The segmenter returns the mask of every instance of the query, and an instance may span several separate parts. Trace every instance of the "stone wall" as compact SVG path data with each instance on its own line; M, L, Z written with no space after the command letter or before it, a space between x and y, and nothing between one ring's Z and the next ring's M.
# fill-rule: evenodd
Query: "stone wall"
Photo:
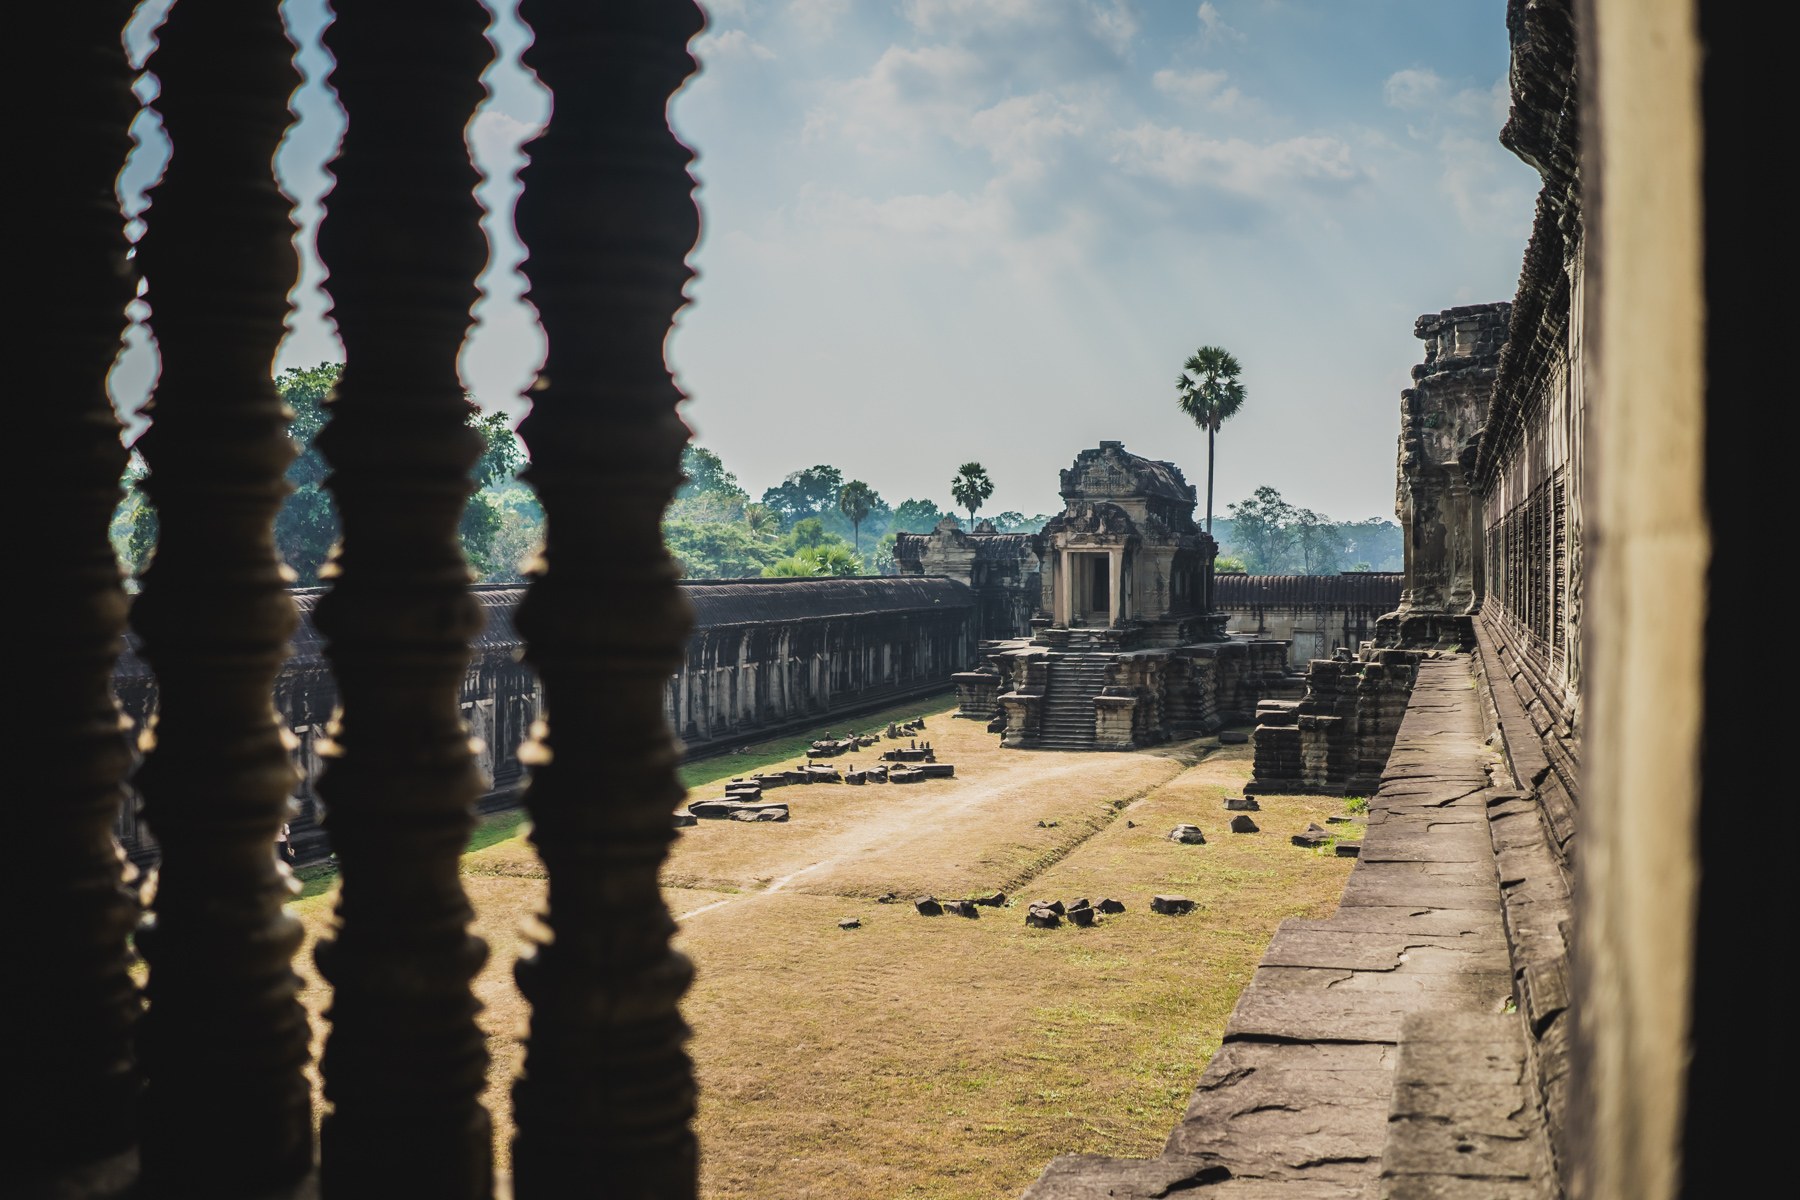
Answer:
M686 663L667 683L664 709L689 753L736 744L843 713L943 691L972 656L976 598L966 585L942 578L690 580L681 587L696 616ZM512 585L479 585L473 589L485 616L462 687L462 715L480 746L478 762L491 784L482 808L495 810L515 802L523 773L517 750L542 708L542 692L534 674L519 658L525 646L512 618L525 589ZM294 759L302 778L295 795L298 810L289 827L297 854L304 858L322 856L326 846L314 784L323 765L321 750L338 695L311 612L326 589L296 589L292 594L302 619L274 691L275 709L295 738ZM123 710L141 732L157 706L156 680L130 637L114 671L114 688ZM155 839L139 818L134 799L120 812L116 833L134 860L143 863L156 858Z
M896 566L902 576L940 576L960 581L975 592L975 638L979 641L1024 637L1030 633L1030 620L1037 611L1040 588L1041 539L1038 535L1022 533L999 534L991 522L984 520L966 533L953 517L947 517L930 534L898 534L894 551Z
M1424 361L1413 368L1414 387L1402 392L1396 506L1404 536L1405 578L1399 605L1382 640L1388 644L1470 645L1467 616L1478 605L1484 540L1470 473L1488 419L1488 406L1511 306L1500 303L1457 307L1417 318L1413 332L1426 343Z
M1350 572L1333 575L1250 575L1224 572L1214 577L1215 606L1229 614L1228 633L1289 642L1289 668L1303 671L1310 659L1330 657L1339 646L1353 650L1375 636L1378 619L1399 606L1404 577L1402 573Z
M690 752L765 738L780 729L817 722L835 712L849 712L947 689L954 673L974 659L977 595L966 584L947 578L910 576L845 579L777 579L692 581L682 586L697 615L685 666L667 685L666 706L670 721Z
M1417 650L1373 650L1366 659L1316 659L1308 664L1305 695L1299 700L1263 700L1257 705L1253 778L1245 789L1247 794L1293 794L1372 795L1378 785L1407 705L1421 655Z

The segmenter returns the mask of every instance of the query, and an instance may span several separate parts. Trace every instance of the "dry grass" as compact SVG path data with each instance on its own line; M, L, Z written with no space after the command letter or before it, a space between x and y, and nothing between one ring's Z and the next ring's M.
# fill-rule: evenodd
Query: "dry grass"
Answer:
M1014 1197L1059 1152L1151 1155L1159 1151L1278 921L1330 914L1351 862L1290 847L1286 835L1344 809L1334 798L1262 797L1261 835L1230 835L1220 803L1249 777L1248 750L1199 744L1131 755L1002 751L980 725L935 714L926 733L958 778L906 786L795 785L770 795L791 803L789 824L706 822L683 831L665 870L669 908L684 919L677 945L696 962L700 975L685 1004L700 1083L704 1194L710 1198ZM464 879L492 957L476 984L494 1063L488 1095L504 1160L525 1009L510 979L521 928L542 901L541 866L518 828L464 858ZM1021 907L984 910L980 920L917 917L910 903L877 904L879 894L959 896L999 887L1026 899L1117 896L1129 910L1090 929L1026 930ZM1181 891L1201 906L1186 919L1151 915L1146 902L1159 891ZM295 901L310 938L329 920L329 893ZM1167 842L1168 828L1182 820L1200 824L1210 842L1197 848ZM309 947L300 963L317 1031L326 992L312 977ZM738 773L784 758L731 763ZM861 918L860 930L836 928L846 916Z

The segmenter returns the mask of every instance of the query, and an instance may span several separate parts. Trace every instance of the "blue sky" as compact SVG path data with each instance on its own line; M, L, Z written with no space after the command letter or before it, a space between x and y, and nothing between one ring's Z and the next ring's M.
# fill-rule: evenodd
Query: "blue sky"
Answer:
M989 509L1052 510L1060 468L1104 437L1177 464L1203 485L1205 438L1175 411L1173 383L1181 361L1200 344L1223 344L1242 360L1249 401L1219 436L1218 507L1262 484L1339 519L1391 514L1398 395L1421 351L1410 330L1418 313L1512 296L1531 216L1537 178L1494 140L1506 113L1504 0L1317 0L718 0L694 49L704 68L672 104L675 129L695 151L704 227L690 297L667 348L694 429L755 494L793 470L824 461L867 481L891 501L925 495L948 507L948 480L962 461L983 461L997 485ZM469 126L492 254L461 368L479 403L517 413L544 346L519 280L510 217L521 148L549 113L549 98L516 60L529 35L500 0L489 99ZM322 0L284 4L306 81L276 165L303 228L294 311L277 367L341 358L306 238L330 181L324 166L342 129L317 37L328 16ZM142 147L121 178L122 203L133 216L168 150L149 112L137 124ZM155 367L142 329L130 337L113 384L122 408L137 407ZM126 41L145 52L164 0L147 0Z

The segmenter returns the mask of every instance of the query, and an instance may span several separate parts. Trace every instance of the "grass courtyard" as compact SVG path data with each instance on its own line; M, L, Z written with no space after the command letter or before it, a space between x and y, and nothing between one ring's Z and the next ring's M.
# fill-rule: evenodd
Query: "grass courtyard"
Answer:
M1333 912L1352 861L1290 846L1287 835L1346 808L1331 797L1261 797L1260 834L1231 835L1221 801L1249 779L1249 750L1204 740L1130 754L1007 751L977 722L953 720L944 701L847 723L862 730L923 712L940 761L955 762L957 778L904 786L796 785L768 794L792 805L789 823L704 822L682 831L664 871L665 896L699 976L685 1003L699 1083L703 1194L713 1200L776 1196L825 1200L898 1197L981 1200L1016 1196L1058 1153L1157 1154L1279 920ZM542 901L543 873L517 814L501 814L479 830L462 871L491 960L476 984L494 1062L488 1094L503 1165L510 1133L509 1080L519 1066L526 1009L510 978L521 926ZM311 942L329 922L335 879L316 868L293 906L309 936L298 963L317 1040L327 994L311 963ZM797 760L810 733L683 768L695 796L720 795L725 777ZM1118 897L1128 908L1090 928L1026 929L1025 900ZM1016 902L973 919L916 915L912 895L958 898L999 888ZM1180 892L1199 903L1187 918L1152 915L1147 902L1157 892ZM1200 824L1208 844L1188 847L1165 839L1177 822ZM835 761L874 762L879 749Z

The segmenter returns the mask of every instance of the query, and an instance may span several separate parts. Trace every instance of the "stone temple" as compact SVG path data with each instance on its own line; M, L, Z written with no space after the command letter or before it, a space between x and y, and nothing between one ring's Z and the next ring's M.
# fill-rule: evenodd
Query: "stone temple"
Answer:
M1285 674L1286 642L1231 643L1224 632L1228 616L1213 607L1215 541L1193 521L1197 493L1174 464L1133 455L1117 440L1081 452L1060 478L1064 511L1051 519L1035 540L1040 591L1030 637L988 643L985 670L958 677L958 685L978 693L983 674L992 681L1003 724L1003 744L1011 747L1065 749L1127 749L1219 727L1221 683L1233 716L1254 705L1258 682ZM984 715L977 700L973 713L966 692L964 715Z

